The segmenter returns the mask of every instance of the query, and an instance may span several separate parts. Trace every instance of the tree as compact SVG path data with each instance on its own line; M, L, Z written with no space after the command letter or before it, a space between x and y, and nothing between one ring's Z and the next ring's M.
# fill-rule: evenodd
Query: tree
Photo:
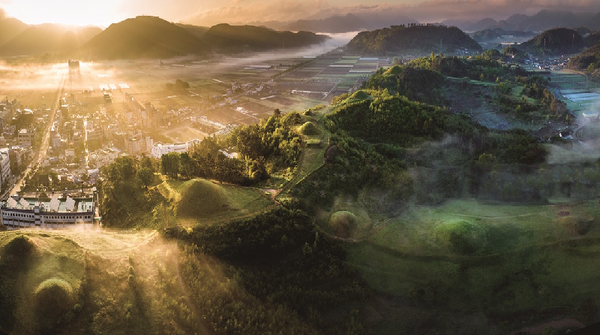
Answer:
M137 177L142 185L147 188L149 186L153 183L154 178L154 174L152 170L150 168L146 167L142 167L137 173Z
M170 177L175 178L178 176L180 168L180 154L173 152L171 153L161 155L161 172L166 175Z
M190 178L196 174L196 164L195 162L186 151L180 155L179 162L180 167L179 171L181 175L185 178Z

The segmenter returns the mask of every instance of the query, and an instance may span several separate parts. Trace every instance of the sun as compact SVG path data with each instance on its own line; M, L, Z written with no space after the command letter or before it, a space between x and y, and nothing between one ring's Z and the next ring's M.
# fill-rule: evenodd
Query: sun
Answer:
M107 26L119 20L118 13L118 7L120 0L97 0L93 1L87 0L55 0L51 1L43 0L17 0L3 6L8 15L16 18L28 24L55 23L69 25L88 26L86 25Z

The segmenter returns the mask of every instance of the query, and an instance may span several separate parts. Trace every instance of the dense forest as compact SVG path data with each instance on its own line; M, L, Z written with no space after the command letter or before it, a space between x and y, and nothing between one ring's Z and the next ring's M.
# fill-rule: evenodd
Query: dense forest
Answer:
M358 52L369 54L384 54L401 52L406 53L414 53L423 55L432 52L454 54L457 49L473 51L480 51L481 47L479 44L456 27L437 26L431 25L410 24L407 26L404 25L370 31L361 32L350 41L347 46L349 51Z

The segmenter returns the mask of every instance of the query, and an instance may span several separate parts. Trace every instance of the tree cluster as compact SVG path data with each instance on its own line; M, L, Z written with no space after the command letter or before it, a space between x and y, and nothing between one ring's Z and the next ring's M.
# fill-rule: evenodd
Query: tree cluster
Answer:
M161 172L173 178L184 178L201 177L239 185L250 185L266 179L272 173L287 169L294 169L297 164L301 151L302 140L294 128L302 121L300 115L295 112L282 115L277 109L273 116L257 124L237 127L228 137L220 139L209 137L192 147L188 153L170 153L162 156L160 162ZM228 151L236 151L238 156L226 155Z

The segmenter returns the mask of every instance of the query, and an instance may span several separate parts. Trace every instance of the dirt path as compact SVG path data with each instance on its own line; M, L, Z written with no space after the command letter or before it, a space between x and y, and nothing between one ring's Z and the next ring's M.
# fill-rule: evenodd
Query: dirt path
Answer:
M586 326L578 320L569 318L564 319L551 321L535 325L536 326L525 327L518 330L510 333L511 335L515 335L519 333L534 334L541 334L546 327L550 326L557 330L566 329L577 330Z

